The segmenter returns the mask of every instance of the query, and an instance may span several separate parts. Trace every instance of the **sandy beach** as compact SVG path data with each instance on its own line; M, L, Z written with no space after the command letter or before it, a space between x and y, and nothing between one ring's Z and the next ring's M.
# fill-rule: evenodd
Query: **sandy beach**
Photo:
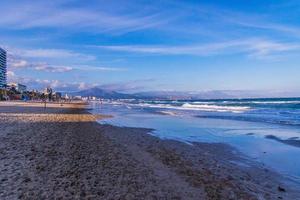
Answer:
M300 199L300 195L297 190L288 186L283 180L281 176L246 158L229 146L224 144L197 143L189 144L175 141L158 139L150 134L151 130L138 128L125 128L98 124L96 120L112 116L90 115L85 104L80 102L69 104L48 104L45 110L43 103L32 103L0 102L0 199L159 199L280 199Z

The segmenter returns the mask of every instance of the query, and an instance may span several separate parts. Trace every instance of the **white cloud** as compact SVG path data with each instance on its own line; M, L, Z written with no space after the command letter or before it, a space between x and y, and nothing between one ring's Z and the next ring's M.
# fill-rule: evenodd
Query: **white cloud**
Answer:
M249 50L249 55L257 58L261 58L268 57L273 55L276 56L276 54L280 53L281 54L285 52L295 51L299 51L300 49L300 45L298 44L281 43L277 42L267 41L258 41L258 42L250 44L248 48Z
M10 70L23 69L33 69L35 70L48 72L59 73L68 72L72 70L72 67L66 66L64 66L50 65L46 63L42 63L30 62L21 58L18 57L11 54L8 54L8 67Z
M11 51L15 54L19 55L23 57L30 58L44 58L53 59L64 58L68 59L70 58L75 59L81 61L87 61L94 60L97 58L96 57L92 55L88 55L71 51L70 50L62 49L12 49Z
M11 73L14 73L15 70L26 69L36 70L38 71L54 73L63 73L70 72L76 70L83 72L86 71L90 71L115 72L125 71L128 69L122 68L108 67L104 67L98 66L100 67L85 65L87 66L71 66L51 65L47 63L44 63L30 62L9 54L8 59L8 67Z
M108 71L113 72L122 71L126 71L129 69L123 68L109 67L95 66L85 65L82 65L78 66L74 66L73 69L75 69L83 71L105 71L110 72Z
M135 46L131 45L127 46L95 46L95 47L106 50L125 52L134 53L151 54L172 55L186 55L207 56L219 54L227 54L244 53L248 55L252 55L265 56L275 53L280 52L284 52L300 50L300 44L295 44L285 43L268 40L258 39L245 39L243 40L234 40L225 42L213 43L199 44L187 46Z
M86 59L86 61L95 59L93 58L95 57L87 55L73 52L72 51L56 49L39 49L33 50L15 49L9 48L8 55L8 67L13 70L18 69L32 69L40 71L56 73L60 73L67 72L74 70L87 71L105 71L109 72L118 71L124 71L128 70L124 68L108 67L102 66L80 65L67 66L65 65L53 65L48 62L42 62L28 61L32 58L44 58L47 60L46 58L68 58L73 60L76 59Z
M9 71L8 74L8 82L15 82L25 84L30 89L36 89L41 90L47 87L50 87L56 90L57 91L78 91L81 83L73 82L75 83L68 83L58 80L53 80L34 78L30 77L20 76L11 71Z
M208 36L212 35L217 36L214 34L220 35L217 37L222 37L230 34L230 32L234 33L235 37L237 35L242 36L246 33L250 33L253 35L261 34L267 36L278 34L282 36L291 37L299 37L300 33L300 29L299 25L291 22L289 23L282 23L282 16L270 8L266 9L264 13L258 12L253 12L249 11L247 12L239 11L231 9L226 9L219 6L206 5L202 3L201 6L197 6L183 2L177 1L176 3L183 13L183 16L190 17L193 19L197 18L198 20L195 20L195 23L187 24L188 28L185 30L188 31L199 33L199 29ZM199 21L200 19L202 28L194 28L200 25ZM281 3L277 3L272 5L273 8ZM282 4L278 7L282 12ZM197 17L193 16L194 13L197 13ZM257 30L262 31L261 33L258 33ZM285 18L289 16L284 15Z
M11 67L20 68L24 67L28 65L28 62L24 60L13 60L15 61L10 63L11 65Z
M30 64L29 65L28 61L25 60L17 57L9 53L8 52L7 59L8 67L11 68L24 68L29 66Z
M248 28L251 28L264 30L268 30L284 34L287 34L299 37L300 32L300 28L296 26L289 25L272 22L264 16L247 14L247 15L235 12L223 10L223 11L215 15L218 16L223 21L230 24L233 24Z
M68 66L50 66L47 64L35 64L37 65L33 68L36 70L40 71L51 72L55 73L55 72L59 73L68 72L73 70L73 68Z
M56 3L43 1L44 2L36 2L29 4L25 4L21 2L17 4L7 4L2 7L0 26L18 29L39 28L54 28L76 30L82 32L117 32L117 33L133 31L142 29L146 29L159 26L168 22L169 18L165 16L160 12L153 12L145 14L145 12L124 12L118 7L108 12L103 6L98 6L88 8L83 6L77 7L64 6L63 3L55 2ZM109 4L109 2L105 2L105 4ZM118 3L122 5L122 2Z
M79 90L87 89L88 87L86 83L82 82L81 82L78 87Z
M7 78L9 79L13 79L15 77L15 73L12 71L7 71Z

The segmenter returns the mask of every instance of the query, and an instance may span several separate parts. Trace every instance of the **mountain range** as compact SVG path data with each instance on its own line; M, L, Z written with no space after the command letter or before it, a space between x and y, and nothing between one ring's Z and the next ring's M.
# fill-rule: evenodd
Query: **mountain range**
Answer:
M75 96L90 97L94 97L106 99L127 99L136 98L134 95L121 93L115 91L107 90L106 90L96 87L88 89L84 90L83 90L76 92L71 93L71 95Z
M71 93L72 96L93 97L101 98L106 99L149 99L172 100L179 100L179 99L183 100L204 99L223 99L246 98L265 98L288 97L294 97L299 96L292 93L286 92L276 92L260 91L256 91L246 90L248 91L240 90L215 90L195 92L171 91L152 91L135 93L131 94L114 91L96 87L75 92Z
M230 92L220 91L212 91L192 92L170 91L156 91L142 92L130 94L109 90L103 89L96 87L74 92L70 94L74 96L90 97L94 97L106 99L161 99L169 99L167 100L178 99L186 100L189 99L210 99L231 98L239 98L238 95L231 94Z

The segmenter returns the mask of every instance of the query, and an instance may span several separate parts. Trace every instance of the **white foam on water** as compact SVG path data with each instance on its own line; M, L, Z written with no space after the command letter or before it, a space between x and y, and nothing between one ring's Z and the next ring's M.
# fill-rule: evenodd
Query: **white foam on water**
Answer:
M242 112L246 111L250 109L250 107L242 106L227 106L209 105L204 104L202 105L196 105L188 103L186 103L181 106L184 108L199 110L206 111L224 112Z
M195 104L186 103L181 106L175 106L168 104L154 104L144 103L140 103L135 105L140 107L159 108L171 109L184 110L192 110L205 111L224 112L232 112L239 113L244 112L250 110L250 107L242 106L226 106L210 105L204 104L200 105L200 104L195 105Z

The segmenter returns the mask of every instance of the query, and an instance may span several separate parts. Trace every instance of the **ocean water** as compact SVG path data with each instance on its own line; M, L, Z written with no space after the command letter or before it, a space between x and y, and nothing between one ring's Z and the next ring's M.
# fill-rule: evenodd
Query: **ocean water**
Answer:
M90 102L94 113L113 114L113 118L100 121L100 123L106 123L119 126L151 128L155 130L151 134L164 139L173 139L189 143L194 142L226 143L234 147L248 157L259 162L266 167L275 170L293 181L297 184L300 184L300 98L279 98L275 99L242 99L208 100L174 101L144 100L118 100L116 101Z

